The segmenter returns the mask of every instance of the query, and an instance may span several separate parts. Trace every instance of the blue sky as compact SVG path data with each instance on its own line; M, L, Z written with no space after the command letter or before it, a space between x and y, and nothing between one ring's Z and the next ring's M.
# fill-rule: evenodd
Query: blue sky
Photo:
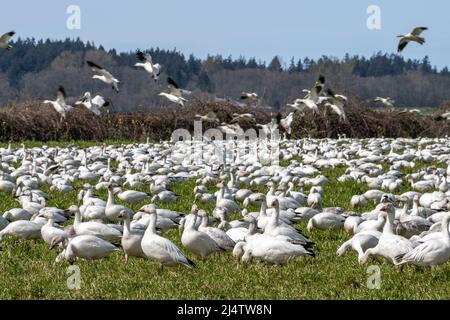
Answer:
M426 26L431 28L423 34L428 42L423 46L413 44L408 46L402 54L407 58L422 58L426 55L440 68L449 64L450 43L448 33L450 29L450 1L389 0L323 0L319 1L287 0L270 1L266 0L229 0L225 1L203 0L108 1L104 0L44 0L34 1L14 0L3 5L8 13L0 18L0 30L5 32L14 29L20 37L27 37L59 39L69 37L76 37L122 51L158 47L166 49L176 48L186 54L192 53L203 58L208 54L216 54L251 57L267 61L278 54L287 64L292 56L317 58L323 55L341 57L346 53L369 56L378 51L395 52L397 45L396 35L409 32L414 26ZM66 10L69 5L78 5L81 10L81 30L69 30L66 26L67 15ZM365 24L369 16L366 12L369 5L378 5L381 10L381 30L369 30Z

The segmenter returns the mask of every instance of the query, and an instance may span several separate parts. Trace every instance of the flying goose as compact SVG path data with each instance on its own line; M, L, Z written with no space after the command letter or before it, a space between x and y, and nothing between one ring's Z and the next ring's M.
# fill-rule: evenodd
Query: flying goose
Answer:
M13 31L3 34L0 38L0 48L3 49L10 50L13 48L10 44L9 46L9 42L11 39L15 34L15 32Z
M319 96L323 89L325 84L325 77L322 75L320 75L313 88L307 94L303 99L297 99L294 104L294 106L292 105L288 105L298 110L302 107L300 106L305 106L310 109L316 114L320 113L319 112L318 105L319 104L324 101L323 97Z
M195 117L203 121L210 123L218 123L220 122L218 117L216 113L212 111L210 111L203 115L204 116L197 114Z
M343 122L347 122L346 114L344 110L345 103L347 102L347 97L341 95L337 95L330 89L329 88L326 92L328 99L325 105L326 106L330 107L333 111L335 113L339 116L339 121Z
M157 63L153 64L151 55L148 53L144 53L140 51L137 51L136 56L139 61L141 61L140 63L136 63L135 65L136 67L140 67L142 68L149 73L156 83L161 72L161 65Z
M170 91L169 93L163 92L159 93L160 96L164 96L165 97L170 101L180 105L182 107L184 107L184 102L188 102L187 101L186 99L182 97L182 94L180 89L176 83L172 78L168 77L167 81L168 83L168 87Z
M90 92L86 92L81 100L76 102L75 105L82 105L97 116L101 116L101 108L109 106L109 101L105 100L102 96L98 95L93 98L92 99L91 94Z
M437 121L450 120L450 112L446 112L442 114L435 118L435 121Z
M376 97L373 101L375 102L379 102L383 104L384 106L389 108L393 108L394 106L395 101L391 98L390 97L384 98L380 97Z
M74 108L71 106L66 104L65 97L66 99L66 93L64 87L60 86L59 87L57 94L57 98L55 101L47 100L44 101L44 104L50 104L54 107L55 111L59 113L61 116L61 121L66 118L67 113L69 112Z
M286 118L282 118L280 113L277 114L277 119L279 124L284 130L287 136L286 138L290 138L292 131L292 130L291 126L293 121L293 117L294 113L292 112L288 114L288 115Z
M401 52L407 45L410 41L413 41L418 43L422 45L425 43L425 39L419 35L424 31L429 29L425 27L417 27L415 28L414 28L412 32L411 32L406 35L399 35L398 38L400 38L399 44L398 47L398 52Z
M254 101L258 99L258 94L256 93L242 92L240 98L242 100L247 100Z
M87 61L87 63L92 70L93 71L100 74L101 75L95 75L91 78L96 79L97 79L107 84L112 86L113 90L114 90L118 93L119 91L118 84L120 81L114 77L111 73L98 65L91 61Z

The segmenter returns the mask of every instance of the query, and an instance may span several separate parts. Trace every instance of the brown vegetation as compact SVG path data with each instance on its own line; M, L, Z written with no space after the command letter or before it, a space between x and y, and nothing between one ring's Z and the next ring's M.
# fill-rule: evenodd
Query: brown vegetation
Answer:
M215 111L222 122L230 122L233 113L245 113L250 112L254 114L258 123L264 124L269 122L277 114L251 107L243 108L237 107L227 103L214 103L197 100L190 102L186 108L182 109L175 107L171 108L157 109L143 113L105 113L101 117L97 117L82 107L77 107L70 113L65 121L61 122L59 116L52 107L38 102L29 102L0 108L0 142L29 140L46 141L94 140L99 141L108 139L117 140L131 140L142 141L149 138L155 141L169 139L174 129L184 128L192 132L196 114L204 114L209 111ZM340 123L337 116L328 109L322 106L320 115L314 115L308 111L303 117L296 113L294 117L292 138L311 137L323 138L327 137L335 138L340 134L344 134L348 137L360 138L371 137L441 137L450 134L450 126L448 122L437 122L432 115L419 115L394 111L370 109L355 98L350 98L346 108L348 123ZM204 131L213 126L204 122L203 127ZM242 124L243 129L248 129L252 124ZM283 115L293 110L285 109Z

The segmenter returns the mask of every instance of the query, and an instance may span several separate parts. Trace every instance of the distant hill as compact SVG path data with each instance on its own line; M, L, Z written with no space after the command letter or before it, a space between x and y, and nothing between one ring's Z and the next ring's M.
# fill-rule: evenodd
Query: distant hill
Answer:
M136 60L134 52L118 53L114 50L106 52L102 47L89 42L85 43L78 39L52 40L19 39L11 44L15 47L10 51L0 50L0 104L4 105L10 102L53 97L58 86L63 84L69 97L78 97L86 91L103 94L111 100L115 111L142 111L167 105L167 101L158 96L159 92L167 89L165 79L169 75L177 81L180 86L193 91L195 96L206 98L239 99L241 91L257 92L261 98L259 103L263 106L279 108L297 98L303 97L302 89L311 87L319 73L327 76L327 86L333 88L337 93L353 94L365 100L378 96L388 96L394 99L397 107L437 107L443 102L450 99L450 73L447 67L438 71L425 56L423 60L406 60L400 56L393 54L378 53L369 58L347 55L341 59L324 56L316 60L306 58L285 63L275 57L268 63L252 58L248 59L217 56L210 56L202 60L191 55L186 56L176 50L148 49L154 61L163 65L163 73L158 83L154 83L145 72L134 67ZM117 95L101 83L91 80L92 72L85 65L86 59L92 60L110 70L120 81L121 92Z

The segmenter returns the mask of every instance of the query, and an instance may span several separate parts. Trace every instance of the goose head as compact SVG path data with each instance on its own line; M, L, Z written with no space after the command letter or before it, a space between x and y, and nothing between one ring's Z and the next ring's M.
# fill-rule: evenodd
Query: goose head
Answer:
M279 202L278 198L274 197L270 203L270 204L272 208L276 208L279 207Z
M238 266L241 260L241 259L245 252L245 248L246 242L242 241L239 241L235 246L233 250L233 255L236 260Z
M198 207L195 203L192 205L191 212L193 215L197 216L199 212L199 208Z
M396 199L395 195L389 194L383 194L381 198L380 203L393 204L396 202Z
M127 218L129 218L129 213L125 210L121 210L118 215L117 218L122 221L126 219Z
M79 207L76 205L71 205L71 206L65 209L64 208L64 213L74 214L78 212L79 212Z
M138 210L138 212L142 212L148 214L155 214L157 213L157 209L156 205L152 204L147 204L149 205L145 205Z

